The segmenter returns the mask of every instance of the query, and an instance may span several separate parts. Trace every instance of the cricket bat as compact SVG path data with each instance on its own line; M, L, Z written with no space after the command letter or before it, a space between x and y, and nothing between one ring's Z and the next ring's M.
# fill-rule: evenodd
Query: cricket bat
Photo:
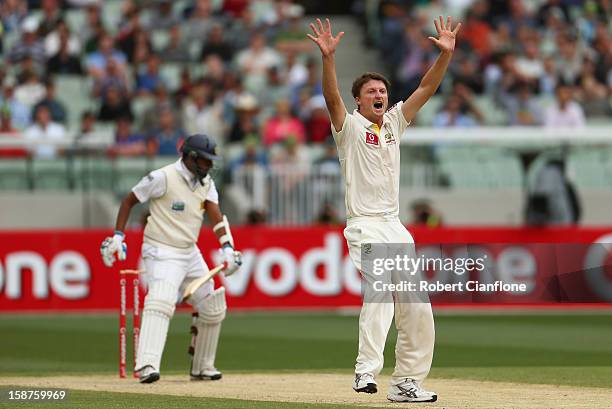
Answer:
M225 268L226 268L226 263L223 263L211 269L207 274L199 278L194 280L186 287L182 297L181 302L182 303L186 302L199 288L211 279Z

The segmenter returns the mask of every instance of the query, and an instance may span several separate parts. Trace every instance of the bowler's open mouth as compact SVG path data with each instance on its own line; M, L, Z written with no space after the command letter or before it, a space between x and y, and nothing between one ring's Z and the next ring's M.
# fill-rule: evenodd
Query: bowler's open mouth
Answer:
M382 109L383 107L383 103L381 102L375 102L374 104L374 108L377 109Z

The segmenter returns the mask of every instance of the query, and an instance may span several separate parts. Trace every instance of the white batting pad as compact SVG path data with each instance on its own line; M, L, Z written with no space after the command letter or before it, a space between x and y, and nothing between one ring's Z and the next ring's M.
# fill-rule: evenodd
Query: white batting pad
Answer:
M198 333L196 340L195 349L193 360L192 374L196 375L205 370L215 369L214 365L221 328L221 323L225 317L227 308L225 297L225 288L221 287L214 291L195 306L198 311L199 316L196 322Z
M136 366L137 370L151 364L159 372L162 354L166 340L170 320L173 315L178 292L178 288L172 283L160 280L156 280L150 283L149 290L145 300L137 355Z

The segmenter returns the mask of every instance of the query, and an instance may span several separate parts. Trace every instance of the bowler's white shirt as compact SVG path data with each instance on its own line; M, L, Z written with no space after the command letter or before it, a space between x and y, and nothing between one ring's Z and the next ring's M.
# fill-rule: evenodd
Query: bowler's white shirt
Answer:
M365 118L355 109L352 114L347 113L341 130L337 133L332 123L332 134L338 147L338 153L346 188L345 202L347 211L347 218L366 216L399 216L400 139L408 124L401 110L403 102L399 102L391 108L383 115L383 127L377 132L376 125Z
M143 203L162 196L166 193L166 178L163 172L159 169L151 172L146 176L136 185L132 189L132 191L140 202ZM191 190L194 190L199 182L195 176L188 170L181 159L180 159L175 162L175 167L188 184ZM211 177L211 186L206 199L208 201L218 204L219 200L217 191L214 182ZM206 178L210 178L208 174Z

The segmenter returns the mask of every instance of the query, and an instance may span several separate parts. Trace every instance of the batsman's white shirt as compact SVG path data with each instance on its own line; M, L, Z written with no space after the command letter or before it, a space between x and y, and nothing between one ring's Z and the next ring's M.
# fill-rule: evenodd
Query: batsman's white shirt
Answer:
M151 172L131 189L140 202L150 202L150 215L145 228L142 255L145 265L147 281L158 279L172 282L182 292L184 288L191 280L201 276L209 270L196 244L204 214L203 201L218 203L218 194L213 180L207 175L202 186L195 176L187 169L180 158L175 163ZM203 294L212 291L212 282L202 288Z
M347 227L343 232L348 244L350 258L361 272L361 246L365 243L405 243L409 246L415 242L399 219L400 138L409 124L401 111L402 101L392 107L384 114L382 127L369 121L356 110L351 114L347 113L341 130L337 133L332 124L332 133L337 144L340 163L345 181L346 191ZM384 364L383 353L388 331L394 316L398 333L396 348L396 365L392 377L392 382L398 382L407 377L421 382L429 372L433 356L434 336L433 314L429 303L384 303L364 302L360 315L359 326L359 349L355 370L357 374L369 373L375 376L379 374Z

